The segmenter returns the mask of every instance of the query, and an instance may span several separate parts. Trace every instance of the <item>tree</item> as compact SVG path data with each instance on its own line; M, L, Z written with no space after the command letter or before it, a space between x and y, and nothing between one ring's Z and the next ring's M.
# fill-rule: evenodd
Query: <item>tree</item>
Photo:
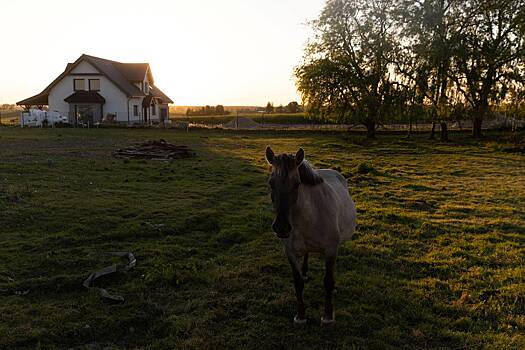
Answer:
M215 108L215 114L219 115L223 115L225 114L225 110L223 105L217 105Z
M289 113L295 113L299 112L300 107L297 101L292 101L286 107Z
M456 45L453 57L453 70L450 75L465 101L471 108L473 123L473 137L480 137L483 119L490 113L490 106L498 103L504 98L511 85L516 81L523 81L523 70L519 68L525 60L525 0L472 0L465 2L456 15L455 25Z
M265 108L266 113L271 114L269 113L273 113L274 109L274 107L272 103L270 102L268 102L266 106L266 110Z
M392 71L399 45L397 41L397 27L393 10L397 0L329 0L318 19L312 23L315 35L305 50L304 62L296 68L295 73L298 89L309 114L319 118L332 118L342 122L351 121L363 124L367 129L367 138L374 138L377 124L395 107L394 103L401 87L394 79Z
M441 138L444 142L448 139L447 126L447 121L450 117L451 87L452 83L450 78L451 72L452 50L454 43L453 25L456 20L455 16L463 0L428 0L422 1L406 0L404 4L404 8L401 14L404 20L404 31L403 35L410 44L409 64L403 67L397 67L399 72L410 79L421 102L428 107L431 116L432 126L430 138L434 139L435 125L438 120L441 125Z

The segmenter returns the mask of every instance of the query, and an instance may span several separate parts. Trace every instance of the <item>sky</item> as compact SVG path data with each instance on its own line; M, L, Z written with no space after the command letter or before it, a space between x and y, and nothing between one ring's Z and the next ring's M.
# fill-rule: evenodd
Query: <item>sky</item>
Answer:
M73 62L83 53L122 62L149 62L156 85L175 101L175 105L265 105L269 101L277 105L300 100L293 77L293 69L301 62L305 45L312 34L307 22L316 18L324 6L325 0L93 0L86 1L67 0L0 0L0 40L2 48L0 55L0 103L13 103L39 93L64 70L67 62Z

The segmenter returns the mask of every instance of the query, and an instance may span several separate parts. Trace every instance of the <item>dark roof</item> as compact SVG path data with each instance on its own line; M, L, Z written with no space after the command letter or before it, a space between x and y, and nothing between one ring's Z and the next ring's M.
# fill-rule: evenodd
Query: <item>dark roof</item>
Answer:
M141 97L146 96L140 89L127 79L126 75L117 68L123 68L126 64L108 60L92 56L86 55L82 55L85 59L99 70L128 96L131 97ZM134 73L133 76L135 78L142 72L139 70L133 71L132 69L127 69L126 74ZM146 71L140 80L143 81Z
M34 96L28 98L21 101L17 102L17 105L48 105L48 94L46 93L41 93Z
M163 103L173 103L173 101L158 88L153 84L151 85L150 94L154 97L161 99Z
M34 97L46 95L46 105L47 103L47 96L52 88L75 68L79 64L84 60L91 64L116 85L122 91L129 97L143 97L146 95L137 86L132 83L137 82L142 82L147 73L149 81L153 84L153 77L148 63L122 63L84 54L72 63L68 63L64 72L60 75L39 94L31 98L18 102L17 105L29 104ZM159 89L155 87L157 91L158 97L162 99L164 103L173 103L173 101L163 93Z
M115 65L120 72L125 76L128 81L137 82L143 82L145 75L149 73L149 63L126 63L114 62L112 61L113 65ZM153 78L150 72L148 79L153 83Z
M97 103L104 104L105 100L103 96L101 96L98 92L94 91L76 91L71 95L65 98L64 101L70 103Z

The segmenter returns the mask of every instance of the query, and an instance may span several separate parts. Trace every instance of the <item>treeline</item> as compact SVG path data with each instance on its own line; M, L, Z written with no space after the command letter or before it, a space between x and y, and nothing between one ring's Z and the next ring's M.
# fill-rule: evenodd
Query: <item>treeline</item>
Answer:
M266 107L242 107L238 106L229 108L234 108L236 113L251 113L264 112L269 114L274 113L278 113L282 114L289 113L299 113L304 111L302 106L296 101L292 101L285 106L281 105L275 107L271 101L267 103ZM225 115L229 115L233 112L231 110L227 110L223 105L211 106L207 105L203 107L199 107L187 108L185 114L187 116L206 116Z
M15 111L20 110L20 107L19 107L14 104L1 104L0 106L0 110L3 111Z
M186 111L186 116L202 116L223 115L228 115L232 112L226 111L223 105L212 106L206 105L206 106L199 108L194 109L189 107Z
M273 113L281 113L279 114L288 113L299 113L304 111L302 106L297 102L293 101L284 106L282 104L276 107L275 108L272 102L268 102L264 110L265 112L270 114Z
M474 137L481 136L483 122L496 112L503 113L512 118L525 118L525 0L329 0L318 19L313 22L314 36L306 48L304 61L295 69L297 84L308 113L312 118L331 119L346 123L361 123L366 127L368 137L374 138L377 125L397 121L411 121L422 116L432 122L432 137L435 125L439 123L446 139L447 124L452 120L470 118Z

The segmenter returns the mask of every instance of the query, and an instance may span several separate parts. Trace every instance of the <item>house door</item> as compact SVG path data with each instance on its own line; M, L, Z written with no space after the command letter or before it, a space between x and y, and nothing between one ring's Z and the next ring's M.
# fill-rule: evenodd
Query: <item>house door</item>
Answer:
M148 123L148 109L147 107L143 107L143 113L144 119L144 123Z
M166 108L161 108L160 111L160 118L162 122L166 121L168 119L168 115L167 110Z
M77 111L77 123L93 125L95 111L92 105L80 105L76 107Z

